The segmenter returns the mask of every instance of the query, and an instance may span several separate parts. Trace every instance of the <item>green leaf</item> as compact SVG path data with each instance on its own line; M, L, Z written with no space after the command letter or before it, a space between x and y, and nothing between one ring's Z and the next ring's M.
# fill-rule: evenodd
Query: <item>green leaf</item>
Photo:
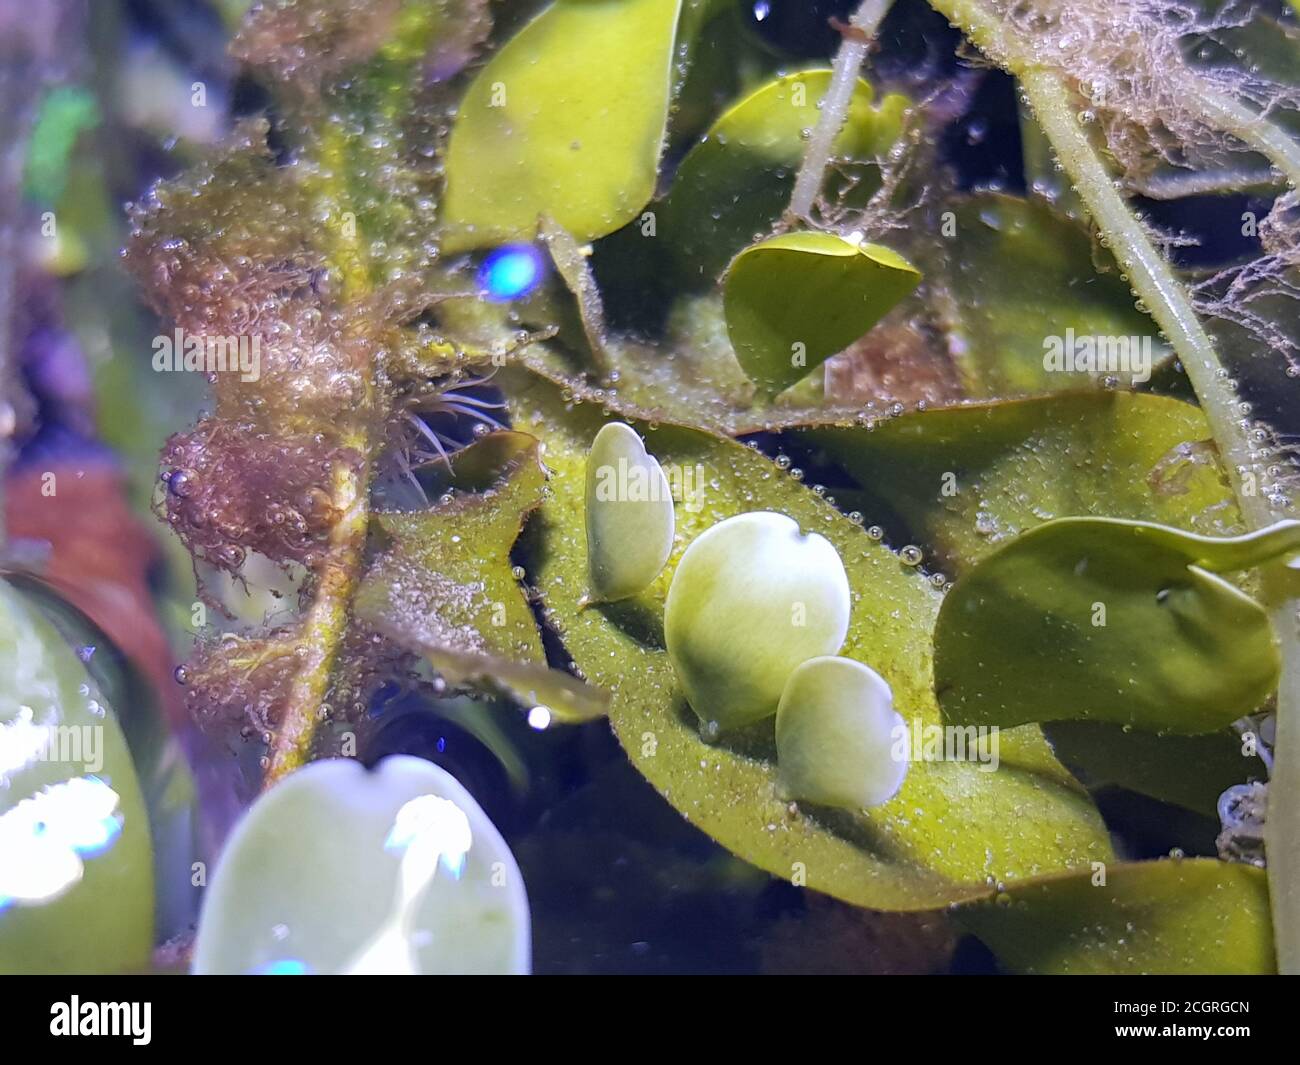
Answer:
M447 153L443 249L448 252L534 237L540 214L548 215L582 242L610 233L630 221L653 196L668 114L681 0L557 0L507 42L475 78L461 102Z
M706 736L736 730L775 715L791 674L810 659L836 654L845 642L851 609L851 592L845 568L836 548L820 533L804 531L790 516L770 511L756 511L729 517L696 536L678 560L664 608L664 642L677 679Z
M320 761L300 769L256 801L229 839L205 895L194 951L194 972L201 975L266 973L511 974L529 971L531 949L528 905L522 876L506 843L471 795L442 768L416 757L394 756L370 770L349 759Z
M586 567L584 506L585 456L603 422L598 406L565 404L555 387L513 368L503 371L516 425L544 439L552 492L529 527L524 544L547 615L588 680L614 692L610 723L636 767L685 817L735 853L782 879L805 872L808 886L860 905L882 909L927 909L985 892L989 880L1020 877L1108 858L1108 839L1093 806L1048 752L1037 729L1002 734L1000 769L993 774L968 761L916 761L898 797L863 815L791 807L779 797L771 720L718 746L704 742L663 648L663 602L676 559L647 592L623 603L580 609L579 598ZM845 563L854 597L849 633L842 654L875 668L893 689L896 707L908 723L939 724L930 681L930 633L941 595L929 583L764 457L737 443L693 430L663 425L647 432L648 447L685 488L677 516L682 546L724 518L760 508L783 513L830 540Z
M807 660L793 671L782 694L776 721L779 778L784 792L794 798L854 809L877 806L895 796L908 771L908 758L898 741L906 735L906 724L893 707L891 689L870 667L841 657L820 657Z
M969 199L953 209L952 255L946 259L937 307L967 393L974 399L1063 390L1098 384L1108 375L1126 386L1145 376L1120 369L1112 373L1071 372L1044 367L1051 337L1064 345L1071 330L1076 341L1101 337L1117 357L1124 353L1110 341L1123 342L1130 361L1134 354L1151 354L1147 372L1170 355L1152 320L1135 308L1132 293L1107 252L1108 272L1098 270L1092 238L1085 227L1040 200L988 194Z
M959 909L957 918L992 949L1004 966L1016 972L1035 974L1271 974L1276 970L1265 871L1249 865L1206 859L1183 859L1107 866L1104 885L1094 885L1094 873L1064 875L1010 888L992 899Z
M455 456L456 475L443 502L424 512L376 512L374 521L390 542L365 575L354 602L357 615L400 644L428 659L450 682L503 691L527 705L544 704L560 722L586 720L604 715L608 697L549 667L529 602L512 567L510 552L528 514L541 503L545 477L536 440L522 433L492 433Z
M1218 819L1218 799L1225 790L1252 777L1260 780L1267 776L1266 764L1256 755L1246 755L1242 737L1233 728L1192 736L1154 734L1100 721L1060 721L1044 725L1044 731L1056 756L1092 790L1108 787L1120 787Z
M1217 535L1239 531L1237 512L1221 472L1203 413L1186 403L1158 396L1117 392L1040 397L913 412L867 426L810 430L802 434L843 464L885 513L894 512L903 520L913 541L926 544L959 571L1024 531L1052 518L1087 514L1158 522Z
M1281 662L1266 610L1233 585L1201 567L1206 558L1231 566L1263 553L1258 535L1218 542L1147 523L1098 518L1063 518L1038 526L989 555L958 581L943 603L935 633L935 686L945 718L957 723L1006 726L1064 719L1104 720L1157 732L1204 733L1223 727L1259 706L1276 685ZM1279 551L1294 540L1297 523L1288 523L1263 539Z
M667 242L677 273L686 284L713 285L733 256L780 218L789 201L794 179L807 147L805 131L816 125L818 104L826 94L833 73L826 69L810 69L786 75L763 85L727 110L683 159L663 206L658 236ZM832 155L845 160L870 161L883 157L900 135L907 98L893 93L873 107L874 91L866 81L858 80ZM879 174L867 182L869 192L879 186Z
M9 756L0 768L7 786L0 792L0 973L78 973L141 970L147 965L153 940L154 886L149 822L128 748L114 713L76 655L49 622L28 606L6 582L0 584L0 747Z
M920 283L920 273L897 253L880 245L851 242L831 233L793 233L769 239L742 251L732 263L725 281L725 309L728 332L741 365L753 381L775 392L789 387L863 335Z
M586 510L591 598L610 602L635 595L652 583L666 564L674 539L674 510L670 486L661 467L635 430L622 423L609 423L597 434L587 461Z

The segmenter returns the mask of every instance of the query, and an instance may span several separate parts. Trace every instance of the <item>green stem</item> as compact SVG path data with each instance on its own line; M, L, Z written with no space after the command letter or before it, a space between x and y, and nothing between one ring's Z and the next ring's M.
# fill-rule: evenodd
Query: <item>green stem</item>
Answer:
M981 0L929 0L932 7L949 17L978 47L1017 78L1038 121L1098 229L1129 278L1133 290L1174 347L1193 386L1235 490L1243 517L1254 530L1282 517L1256 489L1262 479L1232 390L1214 347L1181 283L1130 209L1107 168L1079 124L1069 88L1060 73L1042 64L1007 31L1002 19ZM1266 836L1270 893L1278 966L1282 973L1300 973L1300 630L1296 622L1296 600L1277 602L1272 615L1281 647L1283 667L1278 696L1277 727ZM1282 572L1275 566L1264 571L1265 586L1281 587ZM1259 126L1238 125L1253 137L1264 136ZM1284 155L1276 165L1295 180Z
M788 213L798 219L807 220L823 184L826 170L830 163L835 141L846 119L859 73L879 25L893 0L864 0L850 20L851 33L846 35L836 56L831 83L820 105L820 113L797 177Z
M1293 188L1300 189L1300 144L1289 133L1246 105L1228 95L1216 91L1206 85L1202 79L1196 79L1189 90L1189 99L1197 105L1204 119L1213 126L1236 137L1265 156Z

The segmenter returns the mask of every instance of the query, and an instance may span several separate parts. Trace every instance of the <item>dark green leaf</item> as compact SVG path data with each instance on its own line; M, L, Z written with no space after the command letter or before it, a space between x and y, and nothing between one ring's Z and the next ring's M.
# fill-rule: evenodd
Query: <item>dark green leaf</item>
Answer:
M1152 521L1221 536L1239 531L1237 512L1221 472L1203 414L1191 405L1159 396L1102 391L911 412L873 425L809 430L806 435L844 465L885 510L899 514L915 539L938 551L959 570L1029 528L1055 517L1085 514Z
M1123 369L1093 373L1046 368L1045 355L1073 336L1076 342L1101 338L1105 351L1120 356L1119 343L1132 364L1133 355L1150 355L1147 372L1169 355L1152 321L1135 308L1132 293L1111 259L1108 273L1097 269L1093 242L1086 228L1039 200L982 194L954 208L951 256L946 259L946 285L938 285L940 317L968 394L976 399L1069 389L1099 383L1105 376L1129 385L1136 375ZM1099 366L1107 365L1094 344Z
M1233 728L1192 736L1155 734L1097 721L1061 721L1048 724L1043 729L1056 756L1090 788L1121 787L1216 818L1218 799L1226 789L1252 778L1261 779L1267 774L1264 761L1245 753L1242 737Z
M1203 733L1221 728L1256 708L1274 689L1281 663L1266 610L1233 585L1202 568L1206 558L1234 566L1262 552L1260 535L1216 542L1152 524L1099 518L1063 518L1037 526L982 560L957 582L943 603L935 633L935 686L945 718L958 723L1004 726L1067 719L1108 721L1158 732ZM1270 532L1274 551L1284 550L1300 524L1291 523Z

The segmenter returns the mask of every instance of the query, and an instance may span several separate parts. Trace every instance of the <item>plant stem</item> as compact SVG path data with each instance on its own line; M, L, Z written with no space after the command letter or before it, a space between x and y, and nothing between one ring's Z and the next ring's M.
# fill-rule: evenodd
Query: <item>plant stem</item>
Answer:
M845 121L859 73L879 24L890 7L892 0L864 0L850 20L850 27L857 32L846 35L835 58L831 83L820 105L820 113L797 177L788 213L798 219L807 220L823 184L836 139Z
M368 523L368 465L359 474L350 464L340 463L335 470L332 504L342 516L331 530L326 556L314 575L317 582L311 603L303 619L299 637L301 663L292 680L281 723L274 737L262 786L266 790L308 761L327 692L338 648L347 625L350 605L357 583ZM351 444L365 446L363 440L353 440Z
M368 426L373 422L376 393L372 369L362 366L367 392L359 410L339 413L348 426L341 434L341 444L362 457L359 466L343 460L334 469L330 504L340 516L331 529L326 554L313 573L315 585L298 634L300 664L291 681L280 725L273 738L261 789L265 791L309 760L317 728L322 717L337 654L347 630L352 599L360 576L368 527L371 436ZM322 233L333 240L328 257L342 277L342 299L356 301L366 298L372 287L357 235L348 237L343 226L327 224ZM338 217L340 204L345 202L346 144L341 133L331 126L321 137L317 151L324 165L317 194L325 213Z
M1234 393L1211 341L1171 266L1159 254L1077 120L1070 91L1061 74L1043 65L1006 33L1002 19L981 0L930 0L932 6L961 28L978 47L1017 78L1038 121L1098 229L1130 279L1131 286L1174 347L1190 379L1232 483L1243 517L1251 529L1258 529L1282 516L1256 488L1261 480ZM1278 967L1281 973L1300 974L1300 630L1295 599L1274 604L1272 615L1282 654L1273 774L1269 787L1270 815L1266 824L1269 884ZM1282 587L1284 570L1274 565L1264 571L1265 586ZM1295 177L1283 155L1278 165L1292 181ZM1262 137L1257 124L1240 130Z
M1300 189L1300 144L1289 133L1229 95L1215 91L1198 78L1189 88L1189 99L1198 105L1204 119L1215 127L1233 135L1265 156L1293 188Z

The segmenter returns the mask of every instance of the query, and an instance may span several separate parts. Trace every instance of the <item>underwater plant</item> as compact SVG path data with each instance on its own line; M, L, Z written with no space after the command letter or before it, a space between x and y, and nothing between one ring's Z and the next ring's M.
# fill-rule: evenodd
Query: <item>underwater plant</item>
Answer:
M387 750L403 699L439 701L495 752L505 749L486 708L505 704L535 732L611 729L631 766L681 817L750 867L857 911L931 915L983 943L1004 971L1300 973L1300 526L1294 395L1300 371L1300 26L1295 9L1265 0L880 0L824 5L697 0L260 0L242 16L230 50L259 99L222 141L132 205L123 260L148 305L210 385L207 411L167 440L151 505L188 555L208 623L175 675L189 717L238 772L240 812L179 955L197 972L523 972L538 954L524 875L487 796L438 765ZM115 942L47 960L53 970L141 968L154 944L140 899L155 897L138 810L148 797L115 739L111 847L68 844L58 891L0 873L0 971L20 970L108 878L135 878ZM120 707L58 639L16 579L0 588L0 632L25 633L59 698L0 688L0 728L16 738L40 699L46 725L80 722L86 697L115 729ZM977 84L1010 85L1025 188L964 185L945 155L954 121L972 138ZM0 761L0 849L67 779ZM1170 205L1209 202L1242 233L1225 262L1192 261ZM213 363L211 338L242 339L258 360ZM271 608L223 619L246 592Z

